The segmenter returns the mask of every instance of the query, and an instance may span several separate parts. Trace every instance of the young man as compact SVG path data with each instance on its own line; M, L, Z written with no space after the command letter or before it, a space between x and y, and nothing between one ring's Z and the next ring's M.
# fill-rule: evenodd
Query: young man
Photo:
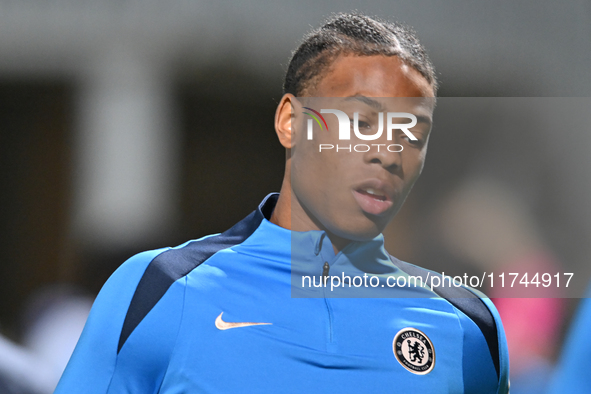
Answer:
M275 127L280 142L287 150L285 175L280 194L270 194L253 213L222 234L205 237L177 247L141 253L123 264L105 285L97 299L79 343L55 393L173 393L288 392L507 393L507 351L500 319L491 302L462 287L402 286L399 278L439 276L389 256L383 246L382 230L396 213L422 170L431 123L436 84L433 69L418 41L408 29L357 15L340 14L330 19L323 27L311 33L293 55L285 80L285 93L276 112ZM330 287L333 277L361 278L370 274L377 278L376 293L371 292L374 284L342 288L332 297L328 287L305 286L305 278L323 279ZM347 142L367 142L344 152L331 149L349 129L344 113L351 113L355 138ZM416 121L411 130L393 122L405 115ZM318 127L307 121L315 113ZM390 278L397 282L398 288L390 287Z

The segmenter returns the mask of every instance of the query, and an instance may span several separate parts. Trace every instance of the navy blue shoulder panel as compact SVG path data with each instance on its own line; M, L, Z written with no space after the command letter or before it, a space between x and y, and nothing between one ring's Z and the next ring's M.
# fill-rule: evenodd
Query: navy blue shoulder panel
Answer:
M445 299L458 309L469 317L479 328L484 336L497 373L497 379L500 375L499 346L497 328L494 316L484 302L473 292L463 287L447 286L443 284L437 287L433 286L433 291L439 296ZM392 262L403 271L410 275L422 277L425 283L429 276L437 275L441 278L441 274L401 261L390 255Z
M151 261L139 282L131 301L123 325L118 346L118 353L131 334L143 319L163 296L175 281L187 275L194 269L220 250L232 247L245 241L259 226L265 215L272 211L278 195L271 195L260 209L256 210L228 230L218 235L191 242L181 248L168 250L160 254Z

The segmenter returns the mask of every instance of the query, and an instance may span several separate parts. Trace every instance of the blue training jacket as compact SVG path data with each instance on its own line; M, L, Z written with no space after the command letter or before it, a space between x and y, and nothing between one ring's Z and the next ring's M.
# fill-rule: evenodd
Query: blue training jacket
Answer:
M572 323L565 341L560 358L553 376L549 384L548 394L559 394L563 393L576 394L586 394L591 393L591 374L589 373L591 365L590 357L591 351L591 340L589 337L589 330L591 326L591 287L589 287L585 298L581 299L576 315Z
M268 222L278 195L270 194L259 208L226 232L191 241L177 247L144 252L129 259L107 281L96 300L78 344L56 390L56 394L157 393L353 393L365 392L420 393L508 393L508 354L504 333L498 313L490 301L473 290L462 287L388 287L399 277L424 279L437 274L398 260L386 253L381 235L368 242L353 242L335 256L327 235L321 231L295 233ZM370 285L331 288L331 276L343 278L361 276L368 273L378 278ZM327 287L315 288L325 276L328 280Z

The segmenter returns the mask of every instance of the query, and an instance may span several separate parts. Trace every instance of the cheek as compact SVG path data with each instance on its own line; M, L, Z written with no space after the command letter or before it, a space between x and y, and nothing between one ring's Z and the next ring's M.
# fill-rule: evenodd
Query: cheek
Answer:
M332 170L334 167L330 160L330 155L323 153L317 153L318 147L316 141L301 141L292 152L291 163L291 182L293 190L298 199L310 210L315 211L319 203L322 203L322 196L329 192L327 184L332 177Z
M425 145L422 149L418 150L414 150L411 148L407 148L406 155L404 158L405 175L408 180L416 180L419 176L424 166L427 149Z
M416 176L417 179L419 177L424 167L426 156L427 151L427 147L425 146L421 151L419 156L418 159L419 163L418 164L418 168Z
M299 200L308 210L328 228L334 226L341 227L346 220L351 214L351 205L353 201L353 197L349 190L350 176L355 169L353 164L346 160L351 154L344 152L324 151L320 153L306 149L298 152L292 163L292 187Z
M297 176L300 184L309 180L313 185L320 195L326 188L330 189L332 185L338 182L345 170L342 161L344 153L336 151L339 143L337 134L314 128L313 138L309 140L306 132L300 131L295 148L292 153L292 177Z

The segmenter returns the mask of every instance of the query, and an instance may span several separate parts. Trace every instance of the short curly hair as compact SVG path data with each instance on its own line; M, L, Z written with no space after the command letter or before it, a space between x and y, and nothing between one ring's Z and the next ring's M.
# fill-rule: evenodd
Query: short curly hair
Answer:
M302 96L315 86L335 58L341 55L372 56L376 55L389 56L396 56L419 72L428 82L436 93L438 86L434 67L411 27L395 22L389 22L370 17L357 13L339 13L328 18L322 27L312 31L304 37L303 41L293 53L285 76L283 88L284 93L290 93L296 96Z

